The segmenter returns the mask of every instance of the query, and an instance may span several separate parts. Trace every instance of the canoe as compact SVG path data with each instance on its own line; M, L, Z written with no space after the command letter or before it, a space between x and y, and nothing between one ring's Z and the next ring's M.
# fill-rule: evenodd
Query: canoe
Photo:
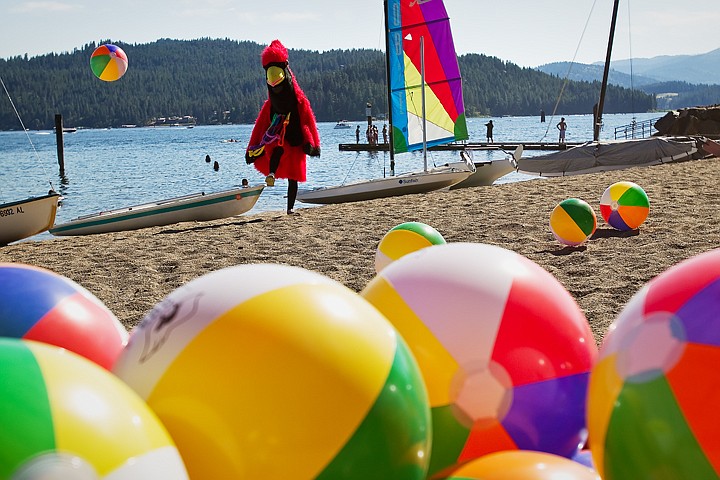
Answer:
M46 195L39 197L32 197L24 200L0 204L0 245L4 245L33 236L49 229L54 223L58 205L61 196L54 191Z
M85 235L132 230L156 226L161 226L190 221L207 221L240 215L250 210L256 203L264 189L264 184L253 187L239 187L215 193L207 193L201 192L150 203L90 214L50 228L50 233L56 236Z

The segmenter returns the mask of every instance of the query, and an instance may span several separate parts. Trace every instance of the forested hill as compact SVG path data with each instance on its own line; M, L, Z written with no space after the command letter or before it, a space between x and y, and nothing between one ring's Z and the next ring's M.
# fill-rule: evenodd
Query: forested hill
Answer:
M229 123L253 123L267 94L260 57L263 46L253 42L241 42L225 39L201 39L189 41L163 39L152 43L132 45L116 42L129 56L129 70L122 79L105 83L94 76L89 66L89 59L97 44L88 44L70 53L0 59L0 73L27 128L34 129L49 129L53 127L55 113L62 113L65 126L84 127L115 127L126 124L144 125L154 118L189 115L196 118L198 124ZM321 53L304 50L290 50L290 66L311 102L318 121L357 120L364 118L366 102L372 102L375 114L385 113L386 105L384 55L379 50L335 50ZM563 86L563 79L482 55L470 54L459 57L464 83L464 97L468 116L537 115L541 109L551 113ZM557 114L590 113L599 96L599 83L571 82L565 87ZM605 112L642 112L654 108L653 96L611 86L606 99ZM6 96L1 91L0 108L0 130L19 129L19 123Z

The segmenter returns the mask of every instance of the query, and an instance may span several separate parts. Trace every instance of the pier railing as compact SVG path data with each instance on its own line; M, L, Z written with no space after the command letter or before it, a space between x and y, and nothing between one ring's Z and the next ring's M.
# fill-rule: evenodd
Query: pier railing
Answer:
M616 140L619 139L625 139L644 138L652 135L654 129L654 125L661 117L650 119L639 122L633 120L630 124L620 126L615 128L614 136Z

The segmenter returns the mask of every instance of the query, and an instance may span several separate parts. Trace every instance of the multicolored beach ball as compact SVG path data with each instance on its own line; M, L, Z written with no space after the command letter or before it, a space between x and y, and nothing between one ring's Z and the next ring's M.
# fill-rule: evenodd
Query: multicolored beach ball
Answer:
M95 76L101 80L110 82L118 80L126 73L128 66L128 59L126 54L120 47L110 44L105 44L96 48L92 54L90 60L90 66Z
M207 274L175 290L150 312L133 334L114 371L140 394L159 416L175 440L192 478L275 479L425 479L431 427L427 395L420 371L405 343L386 319L355 292L322 275L301 268L266 264L234 266Z
M0 263L0 315L0 337L19 338L38 341L62 347L88 358L106 369L110 369L128 340L128 333L113 313L96 297L80 285L65 277L46 269L18 263Z
M496 452L466 463L434 477L433 480L601 480L594 470L566 458L551 454L533 451L521 450Z
M419 364L428 389L432 418L433 436L430 473L497 451L521 449L537 450L571 457L585 440L585 406L587 382L598 350L586 318L572 297L552 275L532 261L516 253L496 246L472 243L450 243L420 250L404 256L386 267L360 293L390 320L407 342Z
M649 213L649 200L645 191L638 185L632 182L626 181L622 181L613 184L606 189L601 197L600 206L601 215L609 225L618 230L625 231L637 229L646 219Z
M650 281L632 297L606 334L597 364L592 371L589 392L588 423L593 459L598 471L604 480L673 478L682 479L720 479L720 441L717 436L720 420L720 269L720 249L715 249L675 265Z
M0 469L1 479L101 479L124 480L149 479L187 479L188 475L178 451L168 433L157 417L131 389L108 371L70 351L38 342L0 338Z
M442 235L434 228L424 223L418 222L405 222L394 227L389 231L385 235L381 240L376 251L375 264L375 269L378 273L390 263L407 254L429 246L436 245L445 244L446 242Z
M569 198L559 203L553 210L550 216L550 225L551 231L556 239L561 243L571 246L577 246L583 243L592 236L596 229L597 225L597 219L594 211L587 202L576 198Z

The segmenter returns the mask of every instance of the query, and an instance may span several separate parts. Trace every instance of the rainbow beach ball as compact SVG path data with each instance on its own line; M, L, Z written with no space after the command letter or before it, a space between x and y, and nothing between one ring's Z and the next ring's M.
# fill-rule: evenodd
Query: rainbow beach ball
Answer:
M150 479L187 479L188 475L178 451L168 433L157 417L131 389L108 371L70 351L38 342L0 337L0 450L0 479L100 479L123 480Z
M176 442L192 478L275 479L425 479L431 429L426 390L418 367L408 348L391 324L371 305L350 289L320 274L296 267L266 264L252 264L226 268L204 275L175 290L150 312L135 331L113 371L133 387L158 415Z
M126 54L120 47L110 44L105 44L96 48L92 54L90 60L91 69L96 77L104 81L110 82L118 80L126 73L128 66L128 59Z
M586 318L567 290L548 272L532 261L507 249L479 243L450 243L420 250L403 257L384 268L360 293L392 322L408 344L418 362L427 386L431 410L433 435L430 475L449 467L500 450L531 449L571 457L584 440L586 390L591 368L597 352L595 342Z
M594 211L587 202L576 198L569 198L559 203L553 210L550 216L550 225L551 231L556 239L561 243L570 246L577 246L585 242L595 232L597 225L597 219Z
M608 330L600 350L599 359L591 374L588 405L588 423L592 455L596 469L604 480L675 478L681 479L720 478L720 442L717 435L720 422L720 304L720 248L677 264L651 280L633 296Z
M38 341L62 347L88 358L106 369L110 369L127 342L128 334L125 328L108 308L96 297L80 285L65 277L46 269L18 263L0 263L0 312L0 337L19 338Z
M384 235L379 244L376 252L375 263L375 269L378 273L390 263L407 254L429 246L445 244L446 242L442 235L434 228L426 224L419 222L405 222L394 227Z
M626 181L622 181L613 184L606 189L603 194L600 201L600 208L601 214L604 219L609 225L618 230L625 231L637 229L646 219L649 213L649 200L645 191L638 185L632 182Z

